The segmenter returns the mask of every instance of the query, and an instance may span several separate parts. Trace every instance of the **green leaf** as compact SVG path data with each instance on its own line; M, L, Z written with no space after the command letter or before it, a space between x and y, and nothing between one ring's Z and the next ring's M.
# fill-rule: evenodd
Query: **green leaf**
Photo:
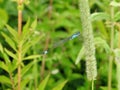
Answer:
M62 90L65 85L67 82L67 80L63 82L52 89L53 90Z
M5 53L1 54L3 55L4 60L6 64L9 64L10 62L10 60L7 54Z
M10 60L7 54L5 53L2 54L4 59L5 63L4 62L0 62L0 67L9 73L14 71L17 67L17 66L16 62L17 64L16 60L10 61Z
M28 70L30 70L33 64L33 62L30 63L22 68L21 75L21 77L25 75ZM18 74L16 74L15 79L15 83L16 85L17 81Z
M71 81L77 79L83 78L83 75L82 75L78 73L72 73L72 75L71 75L69 80Z
M26 40L27 39L26 36L29 37L28 34L29 36L30 30L29 31L30 23L30 19L29 17L27 22L23 27L22 38Z
M32 30L36 30L35 29L37 25L37 19L35 19L31 25Z
M100 13L95 13L91 14L91 20L93 21L106 20L110 20L110 18L109 14L102 12L98 12Z
M0 76L0 83L12 84L11 83L11 82L9 78L5 76L1 75Z
M57 28L62 26L65 27L74 27L74 23L68 19L64 18L58 18L58 23L55 24L56 29Z
M0 44L0 50L3 54L3 47L1 43Z
M120 11L118 12L116 12L114 16L114 21L116 21L120 20Z
M21 71L22 76L32 67L33 63L32 61L31 63L30 63L22 68L22 73Z
M17 51L16 48L15 43L11 38L6 35L7 34L2 33L2 34L6 41L10 46L13 50Z
M30 18L28 18L27 22L23 27L23 33L25 33L26 32L30 25Z
M104 39L109 40L109 36L107 31L106 28L106 27L103 21L97 21L93 23L93 25L97 25L96 26L99 30L103 38L106 38Z
M22 80L21 83L21 90L25 90L26 85L30 82L30 78L26 78Z
M5 48L5 52L10 56L16 60L17 60L17 56L12 52Z
M26 41L25 43L22 50L24 52L22 54L24 55L32 45L34 45L39 42L39 40L43 37L43 33L42 35L38 37L38 36L31 37L31 41L30 39L27 43Z
M0 68L2 68L4 70L9 73L8 67L5 63L1 61L0 64Z
M14 38L15 40L16 42L18 38L18 34L17 31L8 25L6 25L6 26L8 30Z
M38 90L45 90L46 85L50 76L50 73L40 84L38 88Z
M35 36L34 36L31 41L31 43L30 41L31 45L34 45L39 42L39 41L43 36L44 35L38 36L39 35Z
M75 64L78 64L83 57L85 53L84 46L83 46L78 55L76 60Z
M8 22L8 16L7 12L3 9L0 9L0 29L2 29L4 25Z
M23 58L23 60L29 60L41 57L41 55L33 55Z
M111 1L110 5L116 7L120 7L120 3L119 3L115 1Z
M106 86L100 86L100 89L103 90L108 90L108 87ZM117 88L111 88L111 90L117 90Z
M27 52L28 50L31 46L32 45L28 42L26 42L23 46L22 51L23 57Z
M9 70L11 73L15 70L16 70L18 66L17 62L18 64L17 60L13 60L12 62L8 64Z
M100 37L96 37L94 40L94 42L96 46L96 47L100 47L105 49L106 53L110 53L111 51L109 46L105 40Z

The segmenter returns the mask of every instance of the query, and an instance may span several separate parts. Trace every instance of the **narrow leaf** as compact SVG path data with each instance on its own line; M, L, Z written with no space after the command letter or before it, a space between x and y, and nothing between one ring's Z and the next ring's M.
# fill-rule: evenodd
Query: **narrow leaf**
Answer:
M83 46L78 55L76 60L75 64L78 64L83 57L85 52L84 47L85 46Z
M38 88L38 90L45 90L46 85L50 76L50 73L40 84Z
M5 53L2 54L4 59L5 63L1 61L0 63L0 67L9 73L9 72L13 72L17 67L15 61L17 60L10 61L9 56Z
M30 24L30 18L28 18L27 22L23 27L23 34L26 33L26 30L27 32Z
M11 82L9 78L5 76L1 75L0 76L0 83L12 84L11 83Z
M30 19L28 19L27 23L24 25L22 34L22 38L24 41L28 39L30 36L30 32L32 31L29 30L30 26Z
M106 28L105 23L104 25L103 21L96 21L95 23L97 26L97 28L101 28L99 30L103 37L104 38L107 40L109 40L109 36L107 31Z
M53 90L62 90L65 85L67 82L67 80L63 82L62 83L57 85L57 86L52 89Z
M1 43L0 44L0 50L3 54L3 47Z
M5 49L5 52L10 56L16 60L17 60L17 56L12 52L7 49Z
M26 57L22 60L29 60L41 57L41 55L32 55L30 56Z
M110 18L109 14L101 12L97 13L95 13L91 14L91 20L93 21L106 20L110 20Z
M30 79L31 78L26 78L22 80L21 83L21 90L25 90L26 85L29 83Z
M11 38L6 35L7 34L2 33L2 34L6 41L11 47L12 49L16 51L16 48L15 43Z
M0 8L0 29L3 29L5 24L8 22L8 14L6 10L4 9L6 8ZM1 1L2 1L4 0L0 0L0 5L1 3L2 5Z
M6 64L10 63L10 61L9 56L5 53L1 54L3 55L4 60Z
M104 50L107 52L105 53L110 53L111 51L109 46L105 40L100 37L96 37L94 40L96 48L97 47L104 48Z
M114 21L116 21L120 20L120 11L118 12L116 12L114 17Z
M23 57L27 52L28 50L31 46L32 45L28 42L26 42L23 46L22 51Z
M34 45L39 42L39 40L44 36L42 35L38 37L39 36L37 36L33 38L32 37L31 44L32 45Z
M2 68L4 70L9 73L8 67L5 63L1 61L0 64L0 68Z
M35 19L31 25L32 30L36 30L35 29L37 25L37 19Z
M22 76L32 67L33 63L32 61L31 63L30 63L22 68L22 73L21 71Z
M17 31L8 25L6 25L7 28L11 34L15 39L18 38L18 34Z
M39 40L43 37L43 33L42 35L38 37L37 35L37 37L33 37L31 41L26 42L23 47L23 51L22 49L23 52L23 56L31 46L34 45L39 42Z
M17 60L12 60L14 61L10 61L12 62L8 64L9 68L9 71L12 72L17 69L18 65L17 62L18 64Z
M21 77L26 74L27 71L30 70L33 64L33 62L30 63L22 68L21 75ZM15 83L16 85L17 81L18 74L16 74L15 79Z

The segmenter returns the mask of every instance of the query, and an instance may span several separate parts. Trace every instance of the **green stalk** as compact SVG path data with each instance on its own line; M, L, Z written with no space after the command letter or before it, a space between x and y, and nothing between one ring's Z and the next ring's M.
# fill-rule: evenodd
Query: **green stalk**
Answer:
M15 90L14 81L11 73L9 73L11 82L12 84L12 90Z
M94 80L92 80L92 90L94 90Z
M18 71L18 90L21 90L21 64L22 58L20 57L22 57L21 53L22 55L21 50L22 49L20 45L18 45L18 64L19 62Z
M117 64L117 77L118 81L117 79L118 82L117 86L118 90L120 90L120 76L119 78L120 72L120 62L118 66Z
M114 24L113 20L114 16L114 7L111 6L111 17L112 21L111 30L111 38L110 36L111 40L110 44L111 50L112 52L114 48ZM108 77L108 90L111 90L111 86L112 78L112 69L113 59L113 55L110 55L109 58L109 64Z
M23 9L22 4L23 6L23 0L18 0L18 29L19 41L21 37L22 27L22 7ZM22 47L20 42L18 45L18 64L19 62L18 71L18 90L21 90L21 64L20 64L22 60Z

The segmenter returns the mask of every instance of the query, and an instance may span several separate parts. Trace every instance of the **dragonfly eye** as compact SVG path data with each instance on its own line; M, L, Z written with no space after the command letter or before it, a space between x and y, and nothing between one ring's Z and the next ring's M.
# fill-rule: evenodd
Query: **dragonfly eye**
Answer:
M80 34L80 32L78 32L74 34L70 37L70 41L71 40L79 36Z

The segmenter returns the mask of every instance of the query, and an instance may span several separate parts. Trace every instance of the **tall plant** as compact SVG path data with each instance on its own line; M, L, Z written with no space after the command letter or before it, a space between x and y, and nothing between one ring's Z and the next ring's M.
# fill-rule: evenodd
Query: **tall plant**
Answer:
M97 73L97 68L96 64L95 51L94 39L93 34L91 21L90 16L90 11L88 3L88 0L79 0L80 17L81 19L83 34L84 43L85 51L86 66L86 71L88 80L93 81L96 79ZM93 90L94 85L93 87L92 85L92 90Z
M28 65L24 65L23 61L24 62L25 60L29 60L33 59L37 57L40 57L40 55L34 55L26 56L27 51L31 48L30 47L34 45L39 42L39 41L42 36L42 35L40 36L35 34L35 30L37 23L36 19L30 26L30 20L28 20L28 21L24 27L23 28L23 32L22 29L22 16L23 2L22 0L18 0L18 32L14 29L8 25L6 25L7 28L9 32L9 35L5 34L7 33L2 32L2 35L5 39L7 43L10 47L13 50L10 50L6 47L2 46L2 43L1 46L1 52L3 56L5 62L0 62L0 67L6 71L9 75L8 77L4 76L1 77L1 78L6 80L0 82L4 82L7 83L11 85L13 90L21 90L23 87L23 83L26 83L23 81L21 81L24 74L29 70L33 63L34 62L30 62ZM16 69L18 69L18 73L15 73ZM28 81L27 79L27 81L26 84Z
M23 90L29 88L26 85L30 83L31 77L30 79L29 74L32 78L32 74L27 73L35 63L39 62L39 59L35 60L36 58L40 58L41 56L40 54L30 55L27 54L29 50L30 50L33 45L34 47L37 42L38 44L40 40L43 36L44 35L36 31L37 22L36 18L31 24L31 20L29 18L26 24L22 27L22 13L24 2L22 0L18 0L18 30L17 30L6 24L6 27L8 31L8 35L7 33L3 31L2 34L8 46L9 47L6 47L0 43L0 51L4 60L5 61L0 61L0 68L1 68L6 71L7 75L0 75L0 81L2 84L2 89L4 90L8 89L17 90ZM28 89L32 89L45 90L46 85L48 81L50 75L48 75L40 84L35 87L34 87ZM54 87L53 86L53 90L61 90L64 86L67 81L67 80L62 83ZM27 64L23 62L27 62L29 64ZM26 75L27 74L27 77Z

